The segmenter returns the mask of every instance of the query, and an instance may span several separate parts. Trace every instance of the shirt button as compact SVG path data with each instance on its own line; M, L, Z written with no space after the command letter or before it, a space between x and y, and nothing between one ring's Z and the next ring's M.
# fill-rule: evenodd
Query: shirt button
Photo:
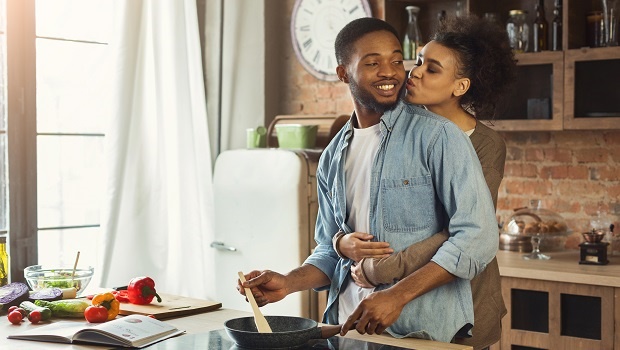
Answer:
M346 270L348 266L347 265L343 265L342 268L344 270Z
M409 183L409 181L408 180L404 180L403 183L404 185L408 185Z

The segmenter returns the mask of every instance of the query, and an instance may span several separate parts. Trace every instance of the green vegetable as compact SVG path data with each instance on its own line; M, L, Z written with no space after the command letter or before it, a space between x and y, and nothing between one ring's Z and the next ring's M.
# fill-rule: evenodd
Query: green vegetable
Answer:
M64 300L58 300L49 302L42 300L36 300L35 304L39 306L43 306L48 307L51 311L53 316L58 317L68 317L83 318L85 309L92 304L84 300L80 299L66 299Z
M37 305L34 303L29 301L25 301L18 305L28 313L30 313L34 311L39 311L41 314L41 320L45 321L46 320L50 320L52 316L52 312L50 308L42 306Z

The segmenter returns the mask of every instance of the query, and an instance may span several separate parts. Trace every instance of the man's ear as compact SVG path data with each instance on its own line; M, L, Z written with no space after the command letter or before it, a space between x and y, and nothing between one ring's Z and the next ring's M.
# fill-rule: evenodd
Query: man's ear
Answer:
M338 78L341 81L348 84L349 82L345 67L342 65L338 65L336 69Z
M463 95L468 91L471 82L469 78L461 78L456 80L456 87L454 91L453 92L454 96L458 97Z

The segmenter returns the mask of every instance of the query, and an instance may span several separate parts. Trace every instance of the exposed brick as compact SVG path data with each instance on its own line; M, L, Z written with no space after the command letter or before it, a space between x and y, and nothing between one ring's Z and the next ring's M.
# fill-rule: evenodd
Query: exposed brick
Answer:
M522 172L522 176L528 178L535 178L539 175L538 174L537 166L534 164L529 163L531 164L524 164L523 167Z
M508 161L512 160L519 161L517 160L522 160L523 156L523 152L521 148L515 147L514 146L508 147L507 145L507 151L506 160Z
M553 133L554 138L554 142L559 145L568 145L570 149L575 145L586 145L593 146L597 145L601 142L598 137L599 133L590 131L568 131L564 131L558 132Z
M553 166L541 167L540 174L541 178L546 179L567 179L582 180L586 180L590 178L590 174L587 167L583 166L554 165Z
M505 165L504 172L504 176L507 177L521 177L522 175L522 165L518 163L506 163Z
M527 144L548 144L551 138L549 132L520 132L518 133L507 133L503 135L506 135L505 141L507 142L524 145Z
M539 148L530 148L525 150L525 160L528 161L542 161L545 159L543 150Z
M570 163L572 160L572 152L570 149L560 148L550 148L544 150L544 159L550 161L557 162Z
M320 85L316 91L316 96L315 96L317 100L326 99L332 98L332 90L333 90L331 85Z
M617 163L620 163L620 147L615 146L614 148L609 149L609 154L612 160Z
M606 166L592 167L591 172L596 172L596 177L591 177L592 180L613 181L620 181L620 165L613 165L611 166Z
M620 146L620 131L608 131L603 133L603 138L606 144L609 146L613 145Z
M567 165L567 170L568 178L570 179L581 180L585 180L589 179L589 171L588 167L584 166L574 165L569 165L568 167Z
M602 148L586 148L582 149L578 149L573 151L576 160L580 163L602 163L607 162L609 158L607 150Z

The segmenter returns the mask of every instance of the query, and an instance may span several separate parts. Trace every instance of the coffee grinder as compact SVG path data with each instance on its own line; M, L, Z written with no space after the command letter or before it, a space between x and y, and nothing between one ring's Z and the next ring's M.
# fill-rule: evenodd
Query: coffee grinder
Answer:
M579 264L605 265L609 263L607 256L608 242L601 242L605 235L603 231L597 231L593 229L592 231L583 233L582 234L585 240L584 243L579 244L580 250L580 259Z

